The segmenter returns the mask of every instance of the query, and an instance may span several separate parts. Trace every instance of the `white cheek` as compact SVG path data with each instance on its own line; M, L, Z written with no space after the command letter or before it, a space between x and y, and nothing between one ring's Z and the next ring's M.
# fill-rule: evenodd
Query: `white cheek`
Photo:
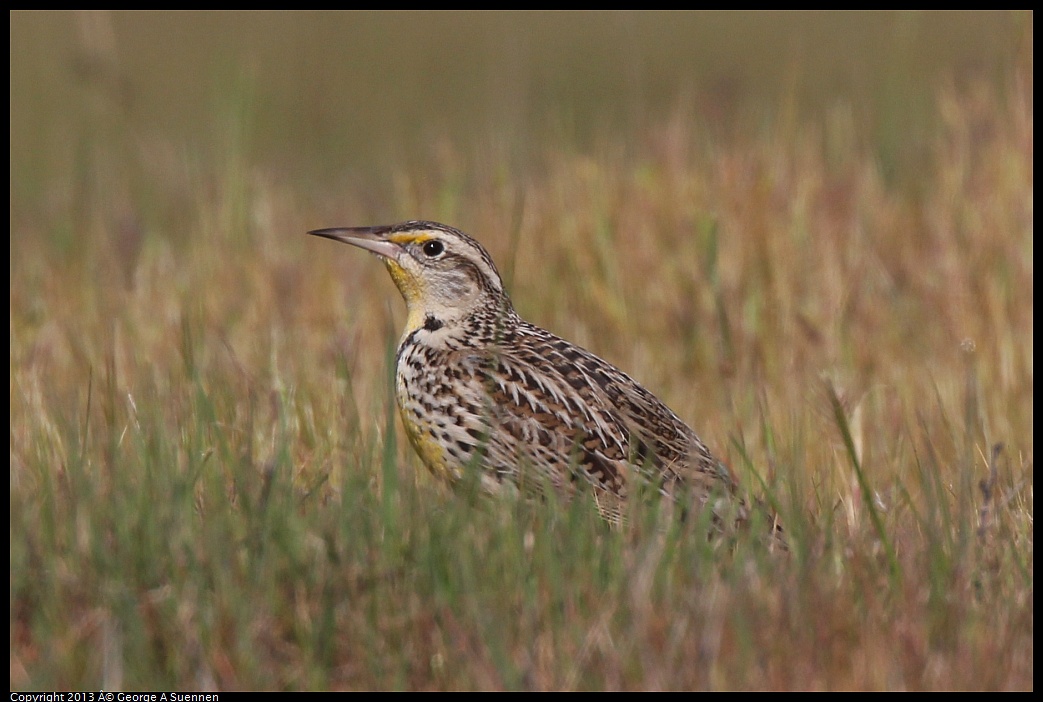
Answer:
M456 306L470 301L476 296L477 287L471 277L464 275L447 276L437 284L436 293L443 303Z

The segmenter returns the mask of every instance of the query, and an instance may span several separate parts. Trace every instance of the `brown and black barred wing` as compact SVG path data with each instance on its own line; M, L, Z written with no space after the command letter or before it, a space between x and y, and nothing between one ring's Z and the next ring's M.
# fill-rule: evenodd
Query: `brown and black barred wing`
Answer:
M524 489L539 491L544 484L565 492L591 489L605 517L618 521L635 479L675 500L684 493L704 504L712 492L731 494L732 485L694 433L657 398L613 366L586 351L534 326L523 324L494 351L461 350L460 367L482 383L488 400L488 416L498 429L489 431L485 465L496 471L499 479L512 481Z

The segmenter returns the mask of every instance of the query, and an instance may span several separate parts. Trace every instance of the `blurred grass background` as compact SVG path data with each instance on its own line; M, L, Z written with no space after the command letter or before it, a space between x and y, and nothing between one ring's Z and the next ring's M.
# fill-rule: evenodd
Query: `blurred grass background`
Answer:
M11 689L307 688L1030 689L1032 685L1033 230L1032 13L17 12L11 14ZM580 505L476 504L438 490L401 439L389 401L388 360L404 315L393 286L371 258L303 236L311 227L387 223L409 218L441 219L479 237L499 263L521 314L615 362L664 398L739 474L746 489L778 505L793 551L775 558L751 542L714 550L689 526L661 532L646 519L612 533Z
M975 77L1002 84L1002 74L1031 41L1031 14L1000 12L863 12L841 13L738 12L499 12L301 12L59 13L15 12L11 16L12 161L18 198L54 171L68 170L70 157L119 116L119 128L163 135L194 154L211 152L232 137L245 157L292 176L325 179L384 166L425 147L434 138L507 141L526 153L552 135L582 145L598 134L619 133L656 119L680 105L693 109L709 139L749 132L780 118L821 119L832 110L851 110L859 133L901 165L903 151L914 165L926 131L932 126L936 88L941 82Z

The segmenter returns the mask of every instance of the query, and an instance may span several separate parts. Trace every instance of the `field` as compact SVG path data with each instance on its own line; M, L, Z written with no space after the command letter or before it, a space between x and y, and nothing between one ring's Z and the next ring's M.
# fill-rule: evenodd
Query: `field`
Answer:
M10 687L19 691L391 689L1030 690L1033 686L1033 34L1031 13L195 13L11 13L10 578ZM427 474L405 439L391 396L392 365L405 307L382 265L361 251L304 235L309 229L425 219L453 224L481 240L497 262L520 314L620 366L665 400L733 470L747 493L779 511L790 551L770 553L756 537L708 542L704 523L665 521L651 500L622 528L609 528L587 502L476 499L447 490Z

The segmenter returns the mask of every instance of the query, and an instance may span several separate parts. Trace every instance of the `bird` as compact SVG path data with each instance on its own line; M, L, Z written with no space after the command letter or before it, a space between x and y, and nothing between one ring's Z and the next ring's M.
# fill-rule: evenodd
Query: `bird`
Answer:
M358 247L380 257L405 301L408 313L395 360L395 398L409 441L431 474L451 485L476 485L487 494L547 495L550 490L567 498L584 493L592 496L600 514L613 525L625 523L630 500L637 494L659 495L680 506L682 515L707 509L714 529L748 521L751 511L731 474L690 427L660 399L620 369L587 350L523 319L515 310L492 257L476 239L453 227L432 221L412 220L390 225L316 229L307 233ZM780 540L781 528L773 517L765 521Z

